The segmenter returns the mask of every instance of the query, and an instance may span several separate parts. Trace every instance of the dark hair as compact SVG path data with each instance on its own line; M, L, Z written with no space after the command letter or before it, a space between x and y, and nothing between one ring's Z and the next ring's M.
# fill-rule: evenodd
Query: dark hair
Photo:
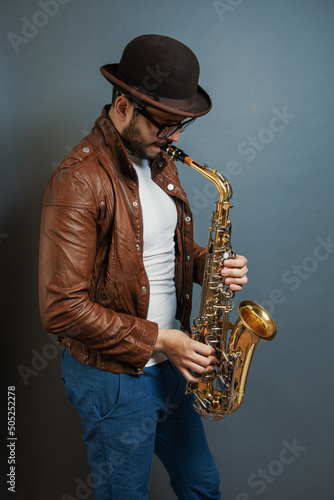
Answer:
M113 107L114 107L116 99L117 99L119 93L119 89L117 87L113 86L112 96L111 105Z
M113 107L114 107L117 97L121 95L125 95L127 97L131 100L130 95L128 96L119 88L115 86L113 86L111 105ZM143 103L138 99L137 98L136 102L145 108L145 104Z

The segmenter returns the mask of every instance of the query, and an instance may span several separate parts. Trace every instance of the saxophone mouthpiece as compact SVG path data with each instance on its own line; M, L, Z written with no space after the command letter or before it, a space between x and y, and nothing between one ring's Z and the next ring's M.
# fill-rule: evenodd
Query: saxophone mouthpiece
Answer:
M170 156L173 160L177 160L182 162L189 156L180 149L176 148L175 146L169 145L167 146L160 146L160 148Z

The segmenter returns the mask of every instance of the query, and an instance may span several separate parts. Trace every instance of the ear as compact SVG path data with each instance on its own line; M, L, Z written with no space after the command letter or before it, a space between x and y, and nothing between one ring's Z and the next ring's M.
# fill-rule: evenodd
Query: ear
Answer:
M118 96L115 102L114 109L115 115L117 120L123 124L129 120L132 116L133 111L133 107L129 100L124 96Z

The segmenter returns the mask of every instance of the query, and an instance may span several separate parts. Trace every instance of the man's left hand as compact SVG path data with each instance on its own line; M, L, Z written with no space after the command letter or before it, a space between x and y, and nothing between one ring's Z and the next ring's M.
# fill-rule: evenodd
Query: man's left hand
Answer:
M221 271L222 276L225 278L225 282L229 287L230 290L235 291L240 291L245 284L246 284L248 280L246 275L248 271L247 265L247 260L244 256L236 255L236 257L227 259L224 262L224 266Z

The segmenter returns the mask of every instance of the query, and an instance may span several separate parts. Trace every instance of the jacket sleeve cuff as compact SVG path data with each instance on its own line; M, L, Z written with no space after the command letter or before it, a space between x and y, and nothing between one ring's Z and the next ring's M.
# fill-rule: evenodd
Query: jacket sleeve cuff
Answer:
M140 319L140 331L136 338L133 338L134 342L131 350L127 353L126 360L129 363L140 369L143 369L153 354L154 347L157 339L158 333L158 324L154 322L144 319Z

